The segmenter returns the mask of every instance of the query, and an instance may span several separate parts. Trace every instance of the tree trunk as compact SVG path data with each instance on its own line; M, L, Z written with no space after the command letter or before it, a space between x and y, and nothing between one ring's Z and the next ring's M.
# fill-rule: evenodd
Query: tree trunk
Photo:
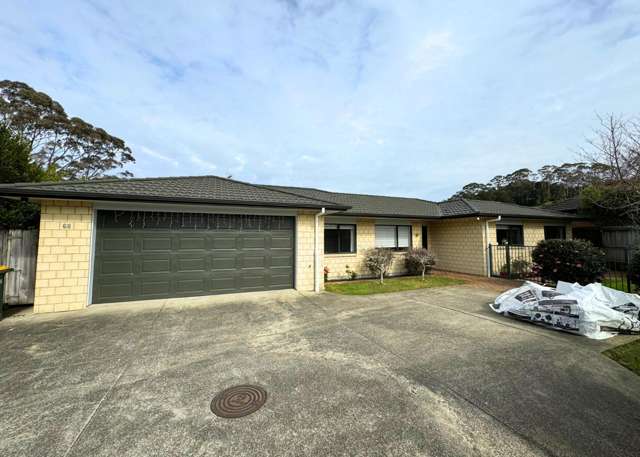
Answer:
M423 264L422 271L422 281L426 280L425 279L425 272L426 268Z
M384 282L384 270L381 270L380 273L380 284L383 284Z

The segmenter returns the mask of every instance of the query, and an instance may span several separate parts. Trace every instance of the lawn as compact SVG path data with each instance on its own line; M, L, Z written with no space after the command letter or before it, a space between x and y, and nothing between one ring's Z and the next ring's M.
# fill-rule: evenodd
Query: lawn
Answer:
M628 292L628 282L626 274L622 273L615 276L605 276L602 280L602 285L610 288L626 292ZM631 290L635 290L635 285L631 284Z
M419 289L457 285L464 284L466 281L440 276L426 276L424 281L419 277L411 277L385 278L384 283L380 285L379 280L359 280L330 283L325 284L325 291L346 295L367 295L381 293L395 292Z
M640 375L640 340L637 340L630 343L626 344L604 351L603 354L639 375Z

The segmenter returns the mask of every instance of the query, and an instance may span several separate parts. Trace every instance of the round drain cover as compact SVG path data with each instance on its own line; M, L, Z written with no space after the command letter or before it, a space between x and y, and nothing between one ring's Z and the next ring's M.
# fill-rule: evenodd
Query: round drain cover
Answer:
M266 401L267 397L267 392L261 386L247 385L238 385L226 389L215 396L211 403L211 411L219 417L228 418L239 418L250 414L256 411L262 407Z

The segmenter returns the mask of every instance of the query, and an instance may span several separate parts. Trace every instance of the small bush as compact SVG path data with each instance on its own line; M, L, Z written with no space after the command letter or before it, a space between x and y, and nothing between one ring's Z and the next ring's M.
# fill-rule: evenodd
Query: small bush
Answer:
M429 273L436 262L436 258L431 252L424 248L413 248L408 250L405 259L405 264L409 273L415 275L421 275L424 280L424 275Z
M394 257L392 250L381 248L367 250L363 263L365 268L375 275L380 278L380 283L384 283L384 277L387 273L393 262Z
M345 271L346 275L349 280L355 280L357 277L357 272L348 265L346 265Z
M595 247L588 241L580 240L545 240L539 242L532 252L535 272L539 274L543 280L553 282L562 281L586 284L600 280L606 270L605 254L602 250Z
M532 270L532 263L524 259L516 259L511 261L511 278L519 279L523 279L527 277L531 274ZM503 277L508 277L508 265L506 264L501 267L500 275Z

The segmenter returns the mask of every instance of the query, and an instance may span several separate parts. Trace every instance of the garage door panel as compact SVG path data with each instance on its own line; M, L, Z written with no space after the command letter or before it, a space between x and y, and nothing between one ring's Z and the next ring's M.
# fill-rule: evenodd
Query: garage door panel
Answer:
M99 210L94 258L93 303L105 303L119 301L204 295L255 290L267 290L293 287L294 240L293 217L162 213L116 212ZM185 225L184 220L198 221L193 226Z
M155 277L157 278L142 279L139 281L140 287L140 293L143 298L147 298L156 297L161 298L167 296L171 291L171 281L169 277Z
M252 235L254 236L241 236L241 249L258 249L262 250L266 248L267 244L264 236L258 236Z
M128 281L120 281L108 284L104 283L97 286L98 290L97 291L100 297L104 299L104 301L115 301L122 300L134 295L133 284L133 279ZM94 284L94 294L96 291Z
M134 274L134 263L132 258L107 258L103 259L97 267L97 271L104 275L111 275Z
M191 257L175 256L175 270L179 272L203 272L207 270L207 260L205 254L195 257Z
M142 248L142 252L157 251L171 251L172 247L172 241L171 236L167 234L168 235L162 236L158 236L142 237L141 244Z
M163 258L148 258L140 257L140 273L171 273L171 260L170 256L167 256Z
M262 269L266 266L266 258L264 255L260 256L246 254L242 257L241 266L242 269L246 269L253 268Z
M236 250L236 236L221 236L217 235L212 237L212 249L217 250Z
M184 294L189 295L200 294L205 293L207 289L206 285L208 281L204 278L186 278L182 279L175 279L175 290L177 294L184 295Z
M252 275L244 274L240 279L240 289L245 290L249 289L254 290L261 290L265 289L267 284L266 279L264 275Z
M226 270L237 270L237 257L220 258L212 255L211 264L211 271Z
M119 237L111 235L105 237L100 240L101 250L104 252L134 252L134 248L135 242L133 236Z
M293 257L291 254L287 255L276 254L272 254L271 259L271 267L289 267L294 264L293 263Z
M181 234L177 235L178 245L178 250L205 250L206 246L206 240L204 235L194 236L185 236Z
M274 236L271 240L271 248L277 248L292 249L293 247L293 241L292 237Z
M210 278L210 291L214 293L219 293L225 291L234 291L238 289L237 280L237 275L235 271L234 272L230 272L226 275L216 274Z

